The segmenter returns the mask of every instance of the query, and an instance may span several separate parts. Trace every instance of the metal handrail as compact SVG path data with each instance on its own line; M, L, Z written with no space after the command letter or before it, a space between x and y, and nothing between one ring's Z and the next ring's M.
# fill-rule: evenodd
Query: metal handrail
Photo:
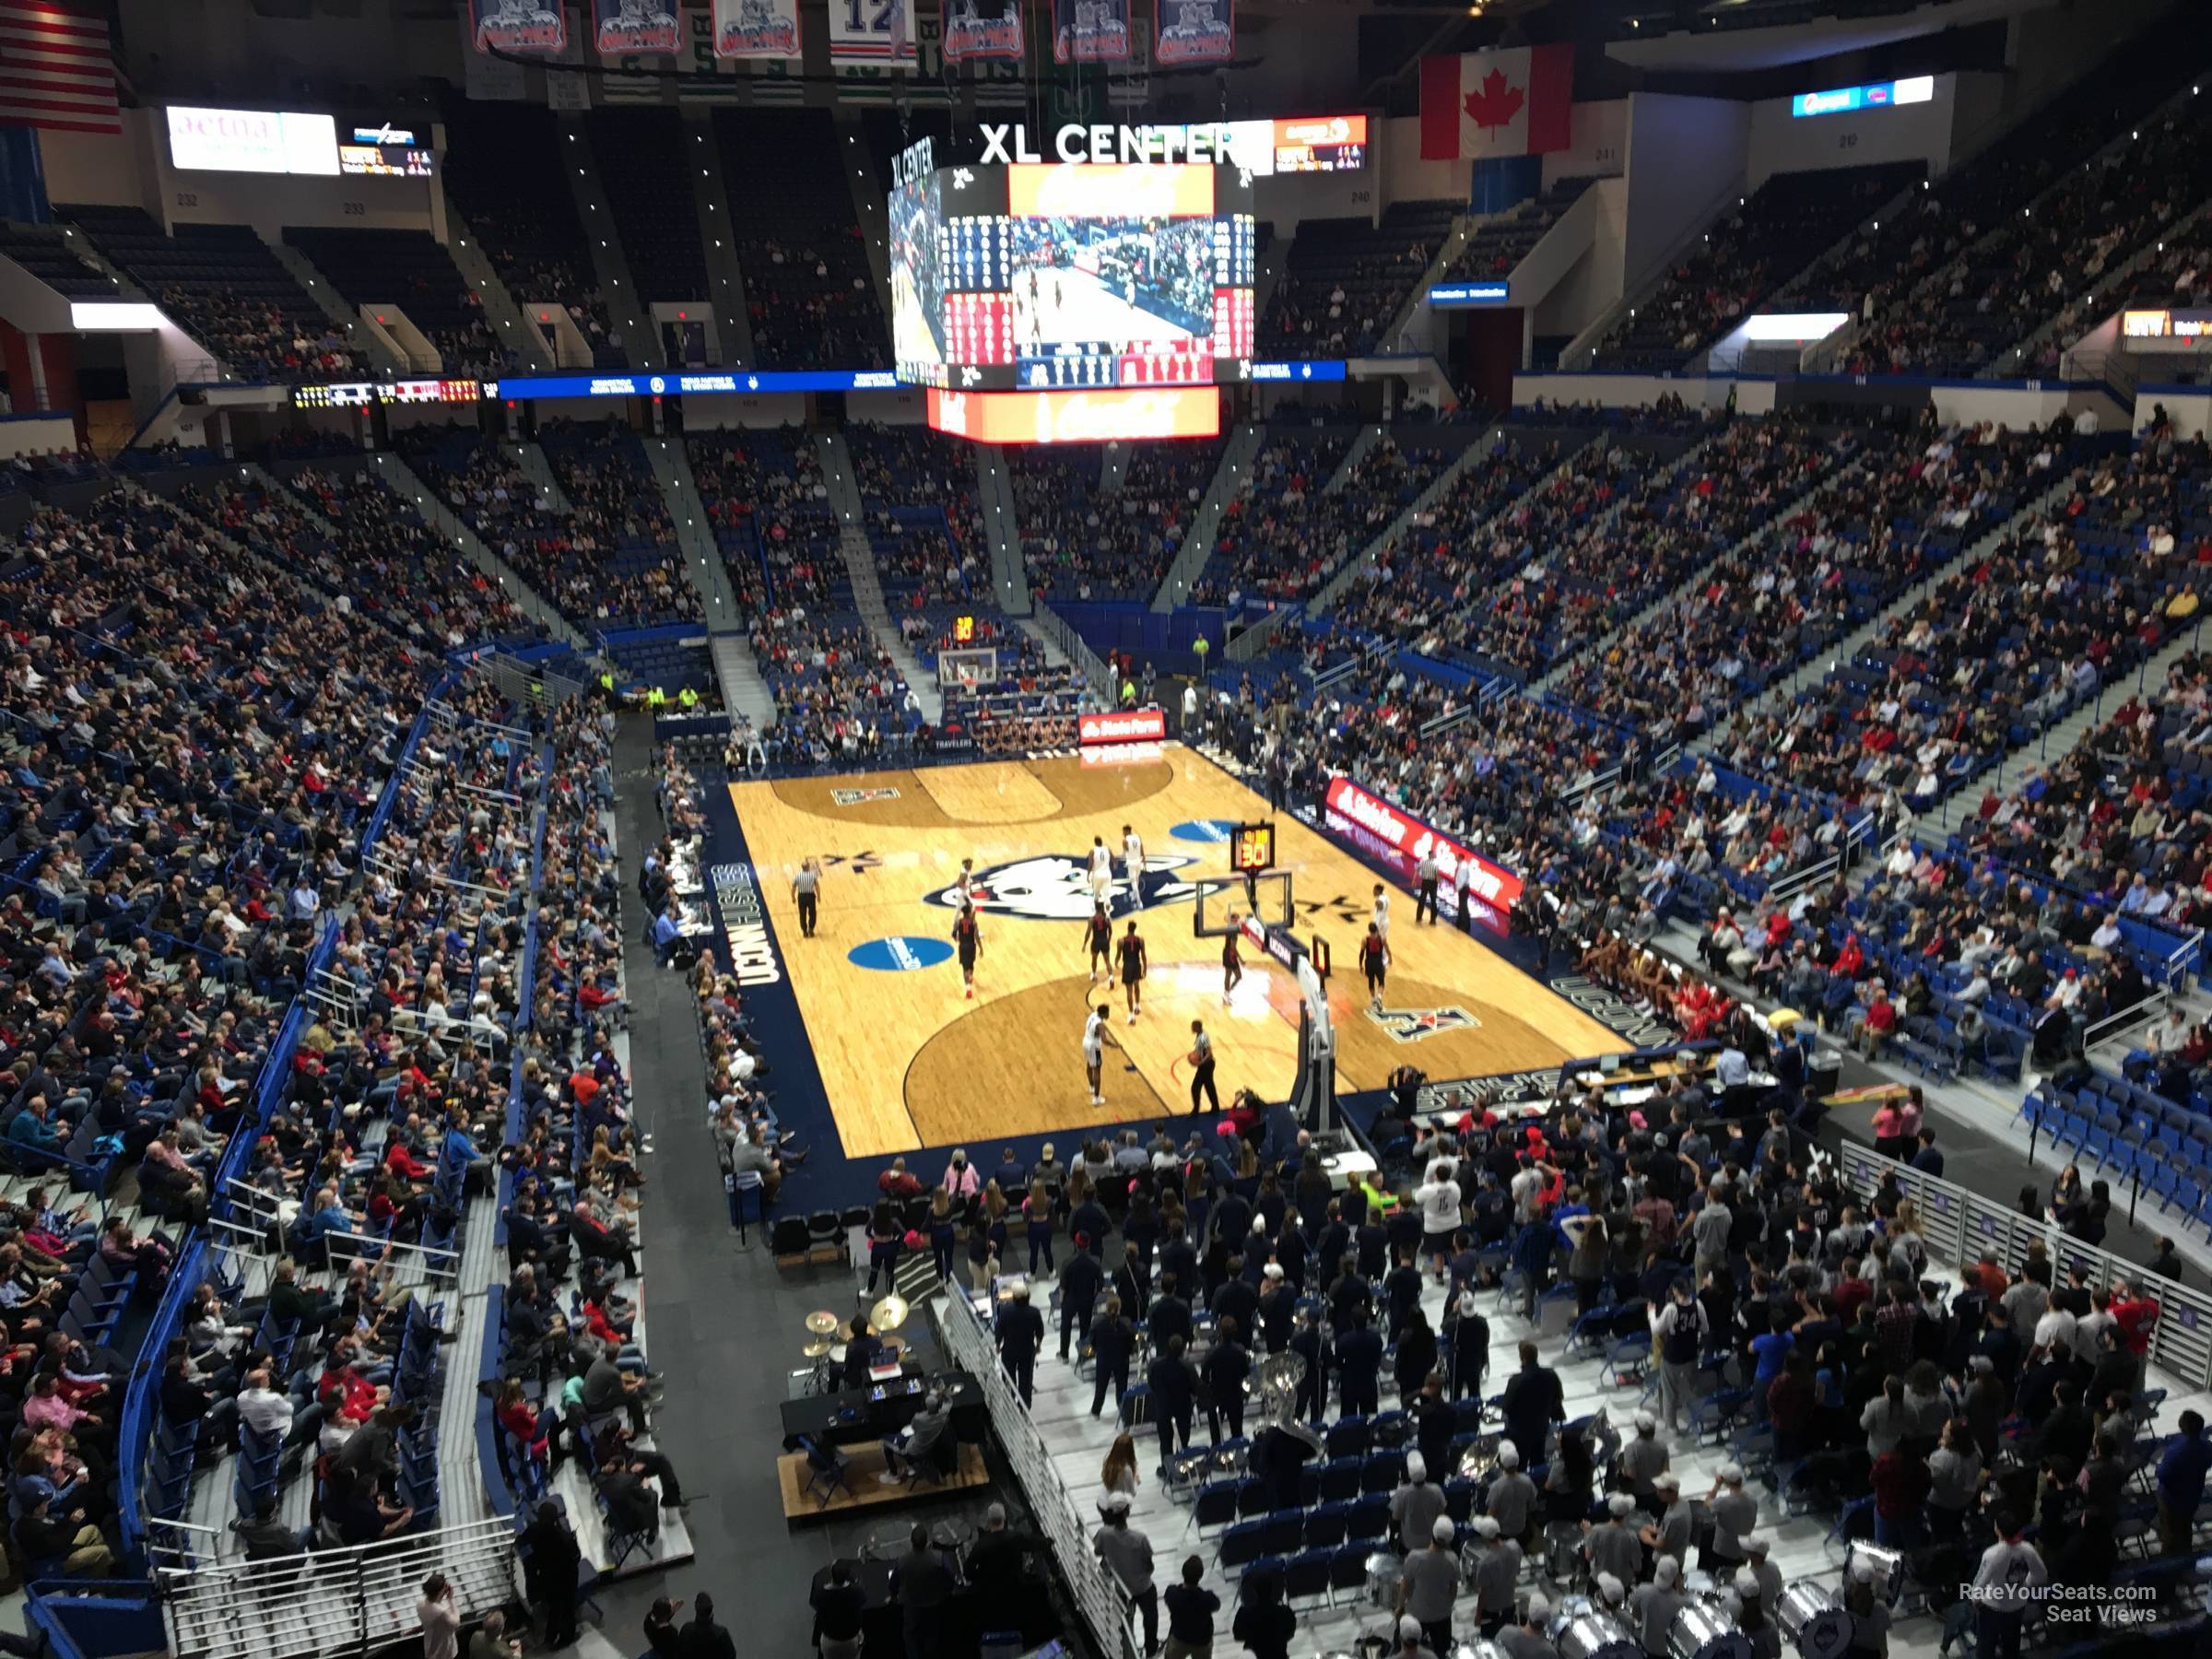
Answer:
M2185 1393L2212 1387L2212 1295L2147 1273L2139 1265L2102 1249L2075 1241L2054 1225L1847 1141L1839 1159L1848 1182L1867 1198L1890 1176L1919 1210L1930 1254L1953 1260L1964 1268L1987 1250L2008 1274L2017 1275L2027 1260L2031 1243L2044 1246L2057 1273L2081 1263L2093 1290L2122 1277L2154 1293L2161 1312L2150 1330L2149 1359L2177 1380ZM2040 1112L2030 1107L2037 1135L2041 1132Z
M452 1526L384 1543L261 1560L206 1561L190 1570L157 1563L155 1577L173 1652L192 1653L195 1659L253 1659L271 1652L327 1654L363 1653L413 1636L418 1586L432 1571L444 1572L454 1584L456 1607L466 1623L512 1599L516 1587L516 1535L510 1520L500 1517ZM312 1646L297 1646L290 1625L309 1621ZM307 1599L323 1605L311 1616L300 1611Z
M1089 1628L1096 1649L1108 1659L1141 1659L1142 1646L1132 1623L1131 1609L1118 1584L1091 1547L1088 1520L1077 1507L1043 1439L998 1362L994 1341L965 1292L940 1299L932 1305L938 1334L953 1361L971 1372L980 1386L998 1440L1040 1531L1051 1544L1077 1610Z

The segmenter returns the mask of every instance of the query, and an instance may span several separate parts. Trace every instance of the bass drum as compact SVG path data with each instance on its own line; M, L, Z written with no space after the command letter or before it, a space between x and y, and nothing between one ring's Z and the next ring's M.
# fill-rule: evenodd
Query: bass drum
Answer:
M1825 1585L1802 1583L1791 1586L1784 1594L1776 1611L1776 1623L1786 1640L1794 1645L1803 1659L1842 1659L1851 1643L1852 1621Z
M1481 1638L1474 1641L1455 1644L1450 1659L1506 1659L1503 1652L1496 1642L1487 1638Z
M1733 1627L1724 1606L1712 1602L1692 1602L1681 1608L1668 1632L1668 1652L1672 1659L1758 1659L1749 1639Z

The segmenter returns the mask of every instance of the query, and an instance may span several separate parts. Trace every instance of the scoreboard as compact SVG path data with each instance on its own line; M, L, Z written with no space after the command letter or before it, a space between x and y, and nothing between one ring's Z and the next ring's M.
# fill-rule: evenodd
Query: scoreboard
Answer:
M1247 379L1253 347L1256 231L1249 169L1212 162L1115 164L1017 162L916 171L891 195L894 355L901 382L950 391L1093 391L1207 386Z
M347 382L302 385L293 388L293 406L303 408L338 408L365 406L374 403L406 404L450 404L473 403L496 394L496 385L473 380L425 378L384 382Z

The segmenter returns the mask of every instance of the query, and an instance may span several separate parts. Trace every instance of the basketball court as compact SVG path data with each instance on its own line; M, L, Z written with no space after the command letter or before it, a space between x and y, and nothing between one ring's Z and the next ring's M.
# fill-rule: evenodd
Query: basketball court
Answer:
M1300 994L1293 977L1245 943L1245 979L1224 1006L1220 940L1193 934L1200 883L1228 880L1230 829L1269 818L1265 801L1201 756L1172 743L1053 757L730 785L730 793L848 1158L1063 1132L1188 1111L1190 1021L1202 1018L1213 1039L1224 1106L1239 1087L1286 1099L1296 1077ZM1442 1077L1534 1068L1618 1048L1618 1036L1486 947L1445 926L1414 927L1412 895L1393 888L1392 968L1381 1016L1372 1013L1355 964L1378 877L1323 837L1286 816L1277 820L1277 869L1288 872L1297 935L1324 937L1336 968L1328 986L1341 1090L1379 1088L1402 1063ZM1136 919L1151 964L1137 1024L1128 1023L1119 984L1088 980L1086 861L1095 835L1114 853L1114 934ZM965 999L951 935L961 859L972 859L982 943L973 1000ZM1079 1045L1088 1006L1102 1000L1113 1009L1100 1107L1090 1104ZM816 937L803 939L790 877L806 856L824 865ZM1120 855L1124 824L1134 826L1147 851L1141 909L1133 901Z

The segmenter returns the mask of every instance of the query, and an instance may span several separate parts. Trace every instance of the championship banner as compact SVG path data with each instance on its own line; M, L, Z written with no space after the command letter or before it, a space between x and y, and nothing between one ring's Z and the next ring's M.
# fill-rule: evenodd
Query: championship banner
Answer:
M994 60L1022 61L1026 46L1021 0L945 0L942 29L942 52L946 61Z
M1420 77L1420 154L1423 160L1480 159L1545 154L1570 148L1573 73L1571 43L1423 58Z
M802 54L797 0L713 0L713 53L722 59L775 59L798 61Z
M1053 0L1053 55L1056 63L1122 62L1130 56L1132 35L1129 0Z
M557 53L569 43L561 0L469 0L475 48L477 52Z
M1234 0L1155 0L1158 29L1155 61L1166 66L1229 61L1234 54Z
M830 0L828 10L830 62L834 64L912 65L918 54L906 10L912 0Z
M596 0L596 47L603 56L623 53L674 53L678 50L683 31L677 14L677 0Z

